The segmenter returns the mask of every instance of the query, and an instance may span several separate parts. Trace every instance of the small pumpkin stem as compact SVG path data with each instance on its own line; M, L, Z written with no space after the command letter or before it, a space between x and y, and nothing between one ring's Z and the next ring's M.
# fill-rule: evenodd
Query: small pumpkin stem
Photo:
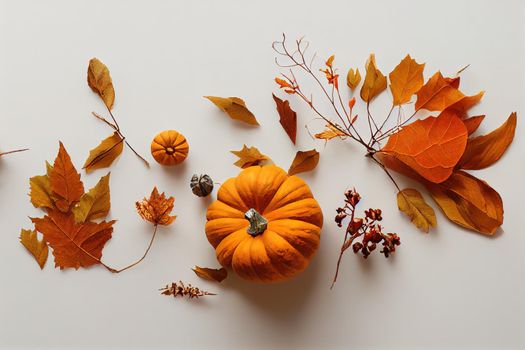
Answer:
M247 233L254 237L255 237L261 234L266 230L268 222L266 218L265 218L254 209L252 208L245 213L245 218L249 220L250 225L247 230Z

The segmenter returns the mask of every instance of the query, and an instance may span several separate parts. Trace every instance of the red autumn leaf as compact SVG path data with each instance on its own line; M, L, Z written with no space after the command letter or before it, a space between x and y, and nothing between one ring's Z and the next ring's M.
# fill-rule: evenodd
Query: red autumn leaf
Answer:
M74 203L78 202L84 193L84 189L82 181L80 179L80 175L76 170L69 155L61 142L60 141L59 151L49 176L50 186L54 196L55 196L55 204L58 209L63 212L67 212Z
M478 128L484 119L486 115L478 115L480 116L475 116L464 119L463 118L463 123L464 123L467 129L468 135L470 135L474 133Z
M296 112L292 110L287 100L282 100L273 94L272 95L274 100L276 104L276 106L280 119L280 123L290 138L294 145L296 143L297 121L297 116Z
M429 181L436 183L444 182L452 173L456 165L464 152L467 141L467 129L461 120L452 113L441 113L438 117L429 117L425 119L416 121L408 125L390 137L387 143L380 151L382 153L390 154Z
M459 168L464 169L476 170L485 168L493 164L500 159L512 142L514 137L517 120L516 114L514 111L509 117L505 123L495 130L488 134L469 139L464 153L458 164Z
M111 237L113 230L112 226L115 221L97 223L91 222L76 224L73 213L63 213L59 211L51 209L44 218L31 218L36 230L43 234L44 239L53 249L53 254L55 258L55 266L62 269L67 268L72 268L87 267L99 263L102 256L102 250L105 244Z

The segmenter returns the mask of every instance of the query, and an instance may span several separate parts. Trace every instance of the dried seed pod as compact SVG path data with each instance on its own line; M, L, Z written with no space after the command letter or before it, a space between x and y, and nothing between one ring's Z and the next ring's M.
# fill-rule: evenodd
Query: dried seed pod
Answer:
M209 175L203 174L205 175L200 175L194 174L191 179L190 184L191 189L194 194L200 197L205 197L209 195L212 191L214 186L213 182Z

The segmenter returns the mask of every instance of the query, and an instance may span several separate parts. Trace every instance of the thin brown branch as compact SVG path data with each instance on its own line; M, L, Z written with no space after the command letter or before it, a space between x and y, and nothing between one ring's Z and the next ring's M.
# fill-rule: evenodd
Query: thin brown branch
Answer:
M20 149L14 150L3 152L0 153L0 156L2 156L15 153L22 152L29 150L29 148L24 148L26 149Z

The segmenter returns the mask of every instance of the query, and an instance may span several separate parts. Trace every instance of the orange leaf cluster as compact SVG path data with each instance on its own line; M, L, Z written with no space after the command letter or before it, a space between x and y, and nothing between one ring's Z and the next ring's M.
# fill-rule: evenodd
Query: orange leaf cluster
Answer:
M109 174L103 177L96 186L87 193L84 192L84 187L79 174L75 168L64 146L60 143L58 154L52 166L47 163L47 174L30 178L30 195L33 205L46 211L46 215L42 218L31 218L36 230L31 233L22 229L21 242L33 255L41 267L45 264L48 244L52 248L56 267L65 268L73 268L86 267L96 264L101 263L102 251L106 242L111 238L115 221L109 221L93 222L94 218L103 218L108 214L110 206L109 183ZM43 241L38 241L36 231L40 232L43 237Z
M468 117L467 111L481 99L483 92L473 96L466 96L459 89L460 78L444 78L438 71L417 91L416 110L423 109L441 112L436 117L432 116L408 124L390 136L386 145L377 153L384 165L419 181L426 187L433 198L450 220L466 228L482 233L492 235L503 222L503 202L498 193L485 182L465 172L464 170L476 170L486 168L500 159L513 140L517 121L516 113L512 113L504 124L489 134L475 137L471 136L477 129L485 116Z

